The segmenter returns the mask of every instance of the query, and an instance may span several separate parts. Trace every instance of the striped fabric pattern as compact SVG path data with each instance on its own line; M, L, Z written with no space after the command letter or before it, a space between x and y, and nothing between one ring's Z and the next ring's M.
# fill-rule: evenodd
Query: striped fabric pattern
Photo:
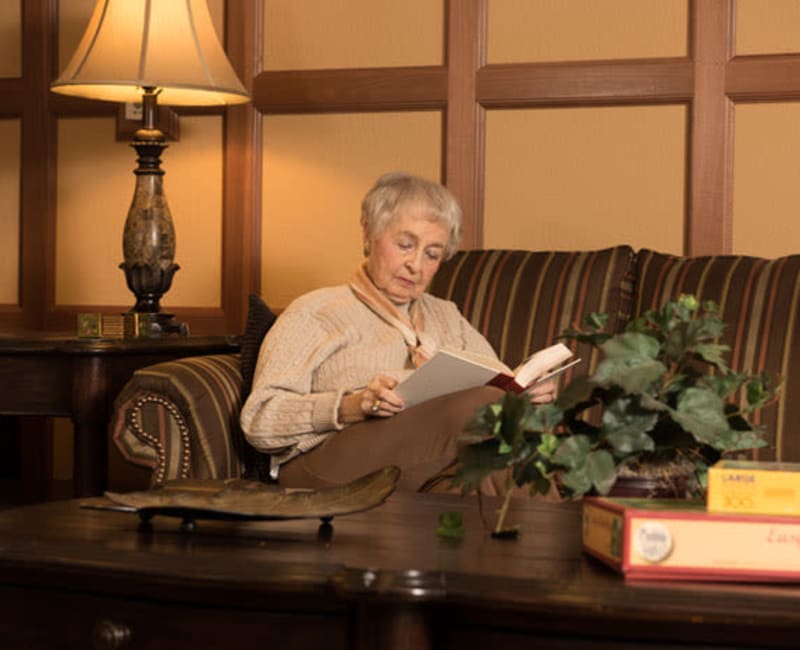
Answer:
M242 378L239 354L190 357L152 365L137 371L116 399L111 428L112 438L123 456L129 461L152 469L154 485L173 478L204 478L213 479L239 477L252 462L250 447L245 444L239 424L239 414L242 404Z
M506 364L514 367L533 352L555 342L558 335L567 327L579 325L586 313L605 312L609 314L609 327L616 331L626 322L630 308L634 251L627 245L602 250L567 252L536 252L517 250L479 250L461 251L441 266L430 288L432 294L454 301L468 320L486 337ZM580 367L580 373L590 372L598 362L597 353L587 346L570 344L584 360Z
M766 371L785 380L782 399L775 405L763 410L753 421L765 427L770 446L754 452L754 457L766 460L800 461L800 436L794 429L800 421L800 400L793 400L800 390L800 319L797 314L800 297L800 254L771 260L744 256L677 257L646 249L639 252L637 258L637 283L633 312L637 315L648 309L655 308L683 293L696 295L700 300L712 300L720 304L722 319L728 325L721 341L731 346L728 362L735 370L754 374Z
M800 438L791 427L800 420L800 402L792 399L800 388L800 323L797 315L800 298L800 255L771 260L743 256L679 257L644 249L635 255L628 245L594 251L538 252L515 250L464 250L441 266L430 289L433 294L454 301L472 324L487 337L506 363L513 366L535 350L551 344L566 327L578 324L585 314L593 311L610 313L609 329L620 331L629 318L687 292L719 303L728 328L722 339L733 348L728 358L733 368L755 374L764 370L785 379L784 398L761 413L756 423L764 426L771 446L756 452L755 458L800 461ZM137 371L117 399L110 432L116 445L129 461L152 469L154 485L172 477L227 478L244 474L267 477L262 464L266 457L255 453L244 441L238 419L242 403L242 374L239 354L188 358L159 364ZM592 373L599 359L595 351L578 345L575 352L585 360L574 372Z

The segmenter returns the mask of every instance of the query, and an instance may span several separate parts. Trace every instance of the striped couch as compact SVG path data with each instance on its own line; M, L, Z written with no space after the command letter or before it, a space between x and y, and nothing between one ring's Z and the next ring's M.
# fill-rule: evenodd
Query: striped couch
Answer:
M758 452L760 458L800 461L800 431L794 432L794 423L800 423L800 388L800 323L798 319L798 292L800 288L800 255L771 260L744 256L682 257L621 246L596 251L536 252L513 250L465 250L441 267L430 289L432 293L455 301L468 319L488 338L504 361L513 366L532 351L551 343L565 327L579 323L583 315L597 310L609 313L609 327L619 331L629 318L685 292L718 302L727 325L723 340L732 347L728 362L736 369L753 373L766 370L785 379L784 399L760 413L760 422L767 431L770 445ZM219 355L178 360L154 365L136 372L116 401L110 432L116 448L126 461L145 468L148 481L153 485L175 477L222 478L246 475L263 477L264 459L247 447L237 421L244 396L240 355ZM591 372L598 362L595 350L576 350L586 361L578 372Z

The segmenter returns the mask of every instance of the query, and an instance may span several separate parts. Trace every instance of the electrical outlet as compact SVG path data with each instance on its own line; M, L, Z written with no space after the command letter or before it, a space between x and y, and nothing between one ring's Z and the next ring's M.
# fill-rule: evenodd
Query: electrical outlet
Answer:
M142 104L141 102L135 103L129 102L125 104L125 111L124 115L126 120L137 121L142 121L143 117Z

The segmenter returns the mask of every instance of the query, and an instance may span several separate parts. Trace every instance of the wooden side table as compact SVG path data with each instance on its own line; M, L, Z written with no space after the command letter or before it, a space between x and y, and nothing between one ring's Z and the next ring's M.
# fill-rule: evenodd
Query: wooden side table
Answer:
M0 415L38 415L71 417L74 425L74 450L73 491L75 496L101 495L107 484L108 424L114 400L135 370L151 364L189 356L239 352L239 336L205 336L167 337L159 339L95 339L31 334L11 337L0 336Z

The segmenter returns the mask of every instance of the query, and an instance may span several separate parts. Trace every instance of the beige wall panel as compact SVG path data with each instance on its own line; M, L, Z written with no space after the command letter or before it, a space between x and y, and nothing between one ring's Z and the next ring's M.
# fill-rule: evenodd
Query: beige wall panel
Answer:
M271 306L282 308L299 295L315 288L343 283L363 260L359 221L361 199L380 174L393 170L407 170L439 181L440 175L441 114L433 112L414 113L347 114L306 116L265 116L263 125L264 141L262 241L262 295Z
M132 306L134 298L126 286L123 272L117 267L122 260L121 240L124 223L135 185L135 152L124 142L115 141L115 120L108 118L71 118L59 120L58 141L56 276L56 303L60 305L113 305ZM222 178L222 123L220 117L181 117L181 142L171 143L164 155L165 191L176 228L176 262L182 267L175 276L172 288L162 301L162 306L216 306L220 305Z
M18 304L19 262L20 190L20 151L21 125L18 119L0 119L0 157L0 304Z
M771 257L800 253L800 229L798 222L800 211L800 103L775 103L771 104L737 104L735 111L734 179L732 248L734 253Z
M4 0L0 5L0 77L13 78L22 76L22 59L21 46L22 38L21 5L22 0Z
M219 116L181 116L180 121L180 142L172 143L164 154L165 188L176 229L176 262L182 267L175 276L172 287L163 302L165 306L221 307L222 242L223 119Z
M269 70L426 65L438 65L443 62L444 0L289 0L265 0L264 25L264 67Z
M487 55L489 63L559 61L576 60L686 56L687 52L688 0L490 0L488 15L488 44Z
M736 0L735 15L736 15L735 50L738 55L800 52L800 2L796 0Z
M513 111L490 111L487 116L486 156L485 241L486 247L536 249L591 249L626 243L636 248L647 247L679 254L682 248L685 190L686 111L682 106L639 107L536 109Z
M121 240L123 224L133 192L135 155L125 142L115 142L115 121L110 118L64 118L58 120L56 281L56 303L60 305L79 305L104 304L133 305L133 300L125 285L124 273L117 267L122 260Z

